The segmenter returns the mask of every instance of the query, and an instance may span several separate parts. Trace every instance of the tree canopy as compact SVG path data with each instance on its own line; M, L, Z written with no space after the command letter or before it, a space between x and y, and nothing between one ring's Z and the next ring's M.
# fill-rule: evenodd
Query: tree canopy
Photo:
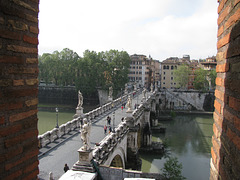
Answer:
M179 68L175 69L174 69L173 73L175 81L176 82L178 83L178 87L181 88L186 88L188 83L189 75L190 71L188 66L184 64L181 65L177 67Z
M120 91L124 84L128 82L128 70L130 62L130 57L126 51L111 50L104 52L98 52L86 50L83 54L83 57L81 57L75 52L65 47L61 52L55 51L51 54L49 53L45 53L41 56L39 56L39 79L47 84L53 83L58 86L76 86L76 89L81 91L85 95L90 95L97 92L97 88L108 89L111 85L115 91Z

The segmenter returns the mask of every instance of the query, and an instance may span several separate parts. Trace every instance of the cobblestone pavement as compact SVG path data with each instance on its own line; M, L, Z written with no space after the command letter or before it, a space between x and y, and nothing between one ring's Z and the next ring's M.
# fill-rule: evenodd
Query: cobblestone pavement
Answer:
M71 169L74 163L78 161L78 154L77 150L83 145L80 138L80 130L79 128L73 131L52 143L48 144L48 146L40 149L39 158L39 176L38 176L40 180L45 180L49 179L49 173L52 172L54 179L59 179L64 173L63 169L66 162ZM113 122L113 112L115 112L115 128L121 122L121 118L129 116L130 114L126 112L127 108L121 109L121 105L117 107L115 107L108 112L98 117L95 122L93 122L91 130L90 139L91 147L94 147L95 143L100 142L105 136L103 127L107 123L106 119L108 115L111 117L111 126ZM140 93L138 97L136 94L132 102L133 109L136 103L140 104L142 97Z

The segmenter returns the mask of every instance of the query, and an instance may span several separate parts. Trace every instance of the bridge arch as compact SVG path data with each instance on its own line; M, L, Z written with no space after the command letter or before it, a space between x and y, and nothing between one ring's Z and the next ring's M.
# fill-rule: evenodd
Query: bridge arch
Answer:
M126 156L124 152L125 152L123 148L121 147L120 147L113 152L113 153L104 164L105 165L107 166L120 167L124 169L125 169L125 164Z

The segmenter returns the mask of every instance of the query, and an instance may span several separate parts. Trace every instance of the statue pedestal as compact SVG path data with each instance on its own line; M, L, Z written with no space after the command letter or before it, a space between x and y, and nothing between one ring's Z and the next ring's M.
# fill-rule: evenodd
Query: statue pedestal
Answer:
M76 108L76 113L73 117L75 118L83 116L83 108L81 106L80 108Z
M82 150L82 149L81 147L78 151L79 155L79 159L78 162L73 165L73 170L76 171L94 172L95 172L95 169L94 169L92 164L91 161L93 157L92 152L93 150L92 149L88 150Z
M130 113L134 112L133 111L132 109L129 109L125 112Z
M109 96L108 97L108 102L112 102L113 100L113 98Z

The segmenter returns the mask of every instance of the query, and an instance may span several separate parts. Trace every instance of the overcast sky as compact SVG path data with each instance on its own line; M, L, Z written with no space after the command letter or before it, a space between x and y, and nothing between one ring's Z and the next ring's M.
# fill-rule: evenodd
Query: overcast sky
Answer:
M81 56L86 49L92 50L98 52L112 49L123 50L127 51L130 55L137 54L151 55L152 58L161 61L169 57L181 57L185 54L189 54L192 59L205 58L216 54L217 30L217 0L40 0L39 26L40 30L39 37L39 54L47 53L51 53L56 50L60 51L64 48L69 48L76 52Z

